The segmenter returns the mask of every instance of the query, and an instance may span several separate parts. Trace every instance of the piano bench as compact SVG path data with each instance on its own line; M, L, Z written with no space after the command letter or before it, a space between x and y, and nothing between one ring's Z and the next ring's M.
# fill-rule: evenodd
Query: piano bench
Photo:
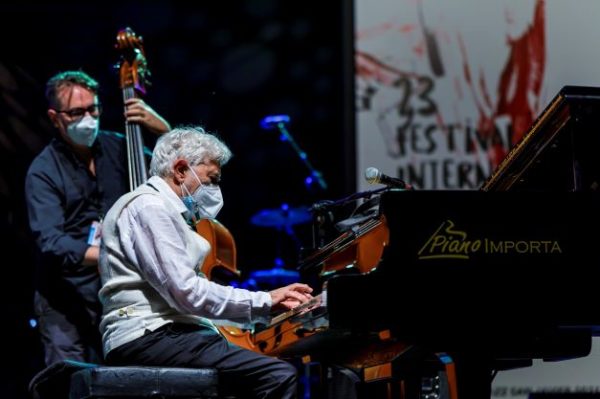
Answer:
M34 399L93 399L117 398L122 399L154 398L158 399L181 398L195 399L218 398L218 377L216 369L209 368L201 369L150 367L135 366L119 367L100 366L93 364L70 361L65 361L54 364L43 370L34 377L30 383L29 388L31 394Z

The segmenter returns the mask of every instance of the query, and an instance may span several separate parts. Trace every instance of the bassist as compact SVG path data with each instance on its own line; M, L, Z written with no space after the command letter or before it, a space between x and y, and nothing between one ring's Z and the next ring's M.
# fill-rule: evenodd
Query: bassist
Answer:
M82 71L65 71L53 76L47 83L48 116L56 130L56 135L31 164L26 177L25 186L29 225L38 248L35 298L34 303L47 365L66 359L100 363L101 357L98 329L100 306L97 296L99 287L97 238L102 217L118 197L129 190L126 145L123 135L99 129L102 105L98 96L98 82ZM140 98L127 101L125 115L128 122L139 124L153 133L160 134L170 130L169 124Z

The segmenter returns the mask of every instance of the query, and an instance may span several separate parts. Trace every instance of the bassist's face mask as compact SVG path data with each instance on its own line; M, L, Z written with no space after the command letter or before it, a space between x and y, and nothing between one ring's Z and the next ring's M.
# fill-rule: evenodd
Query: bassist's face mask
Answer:
M192 216L192 222L196 223L201 218L205 218L214 219L222 208L224 203L220 187L216 184L203 184L194 171L191 166L189 169L199 184L198 188L192 194L183 182L181 184L183 197L182 200Z
M91 147L96 139L99 129L98 119L88 114L82 118L68 125L66 129L67 134L72 141L76 144Z

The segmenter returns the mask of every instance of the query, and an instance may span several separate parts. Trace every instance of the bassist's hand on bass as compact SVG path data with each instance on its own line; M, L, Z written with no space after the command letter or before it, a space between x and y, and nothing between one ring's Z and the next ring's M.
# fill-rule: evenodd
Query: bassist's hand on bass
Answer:
M140 98L130 98L125 101L125 117L128 123L136 123L142 125L151 132L158 135L167 132L172 129L168 122Z

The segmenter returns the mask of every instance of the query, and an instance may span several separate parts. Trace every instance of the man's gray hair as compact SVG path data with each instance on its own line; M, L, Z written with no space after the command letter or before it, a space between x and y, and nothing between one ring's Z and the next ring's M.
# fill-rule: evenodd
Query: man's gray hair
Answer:
M160 136L154 149L150 166L150 174L153 176L168 177L173 175L172 165L175 160L181 158L186 160L192 165L197 165L205 162L214 161L222 166L231 158L232 154L229 148L220 140L214 135L206 132L202 127L190 126L184 126L182 127L177 127L164 135Z

